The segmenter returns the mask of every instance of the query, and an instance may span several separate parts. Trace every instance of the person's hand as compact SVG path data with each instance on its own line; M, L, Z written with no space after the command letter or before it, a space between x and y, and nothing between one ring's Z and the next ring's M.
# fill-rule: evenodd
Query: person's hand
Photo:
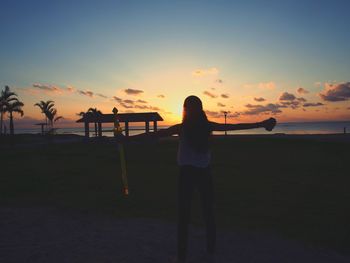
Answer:
M262 127L263 127L268 131L272 131L275 126L277 122L275 118L270 118L261 122Z

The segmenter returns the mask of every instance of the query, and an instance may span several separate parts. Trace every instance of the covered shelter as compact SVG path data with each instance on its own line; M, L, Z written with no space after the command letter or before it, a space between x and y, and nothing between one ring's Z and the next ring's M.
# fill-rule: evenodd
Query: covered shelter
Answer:
M156 112L146 112L142 113L117 113L117 117L120 123L124 123L125 130L125 136L129 136L129 131L131 130L129 124L131 123L142 122L146 125L144 129L146 133L150 133L150 123L154 124L153 125L153 130L156 131L158 126L157 123L159 121L163 121L163 118ZM89 137L90 131L89 129L90 123L97 125L98 135L99 137L102 136L102 123L109 123L113 124L115 120L115 114L96 114L86 113L82 118L76 121L78 123L84 123L85 137Z

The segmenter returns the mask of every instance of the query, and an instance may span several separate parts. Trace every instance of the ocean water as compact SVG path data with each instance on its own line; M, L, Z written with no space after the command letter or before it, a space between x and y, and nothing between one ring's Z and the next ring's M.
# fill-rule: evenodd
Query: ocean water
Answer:
M289 134L337 134L344 133L344 127L346 132L350 134L350 121L338 121L336 122L298 122L282 123L278 123L275 128L272 132L268 132L263 129L256 129L237 131L229 131L228 134L274 134L278 133ZM58 127L57 132L59 134L74 134L84 136L84 128L62 128ZM40 133L40 127L36 127L32 129L19 129L15 130L15 134L22 134L26 133L33 134ZM130 135L135 135L144 132L144 127L140 126L130 127ZM103 127L103 136L113 136L113 132L111 127ZM90 136L93 137L94 135L94 130L92 126L90 126ZM159 129L164 129L170 126L159 126ZM224 134L224 132L213 132L217 135ZM152 128L152 125L149 126Z

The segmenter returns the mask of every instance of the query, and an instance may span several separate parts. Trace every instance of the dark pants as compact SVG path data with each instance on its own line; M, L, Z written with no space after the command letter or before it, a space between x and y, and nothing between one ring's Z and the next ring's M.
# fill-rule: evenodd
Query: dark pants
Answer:
M194 191L197 188L199 192L200 196L202 211L206 226L207 253L215 253L216 233L215 219L213 209L214 200L212 179L210 167L206 168L199 168L185 165L180 167L180 172L178 184L178 259L185 260L187 254L188 232L188 226L190 219L191 203Z

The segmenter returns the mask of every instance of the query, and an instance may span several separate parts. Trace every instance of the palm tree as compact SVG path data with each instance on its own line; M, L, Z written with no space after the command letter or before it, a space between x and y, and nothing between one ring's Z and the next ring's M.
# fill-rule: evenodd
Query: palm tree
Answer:
M22 107L25 105L17 99L15 100L11 102L6 104L5 107L5 111L9 113L10 127L10 135L14 135L14 129L13 118L13 114L14 112L19 113L22 117L24 113L22 109Z
M63 118L62 116L57 116L56 118L57 113L57 109L53 108L51 108L51 109L47 111L46 115L48 120L49 120L49 126L50 124L52 131L54 127L54 123L59 120Z
M3 116L6 111L6 105L17 100L17 94L11 91L9 86L5 86L5 89L1 91L0 100L0 135L2 134L3 128Z
M97 137L98 133L97 122L98 124L98 116L102 114L102 112L96 108L89 108L87 112L85 113L87 114L91 114L94 118L95 133L95 137ZM85 115L84 113L83 117Z
M86 112L81 112L77 113L78 116L83 117L86 115Z
M38 106L41 110L41 112L44 114L45 118L45 122L47 126L48 124L48 113L53 109L54 105L54 101L50 100L46 101L41 101L35 104L34 105L34 106Z

